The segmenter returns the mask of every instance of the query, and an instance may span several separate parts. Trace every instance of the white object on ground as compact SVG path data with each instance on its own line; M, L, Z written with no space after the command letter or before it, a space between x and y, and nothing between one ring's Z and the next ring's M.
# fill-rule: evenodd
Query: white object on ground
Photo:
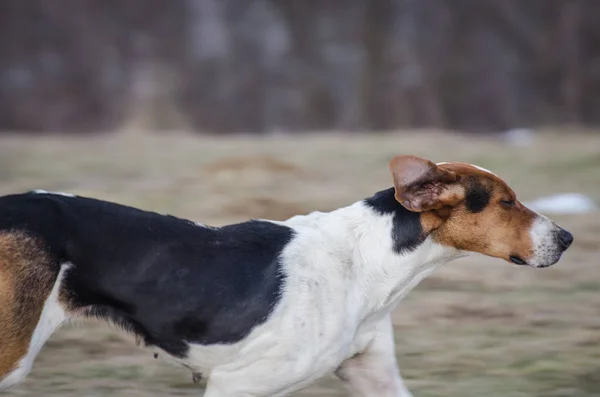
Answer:
M597 207L592 199L582 194L576 193L566 193L543 197L523 204L533 210L544 213L563 214L579 214L593 212Z
M524 147L531 146L534 142L534 133L531 129L525 128L514 128L506 131L502 134L505 141L509 144L520 147Z

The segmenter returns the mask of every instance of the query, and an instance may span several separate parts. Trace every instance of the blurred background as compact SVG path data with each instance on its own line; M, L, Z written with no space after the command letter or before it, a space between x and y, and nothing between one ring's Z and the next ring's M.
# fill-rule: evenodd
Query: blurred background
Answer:
M153 128L181 128L210 132L305 132L310 130L339 129L346 131L383 130L426 126L474 131L494 131L541 124L572 123L595 125L600 121L600 100L595 93L600 89L599 25L600 3L593 0L450 0L178 0L174 1L152 0L4 0L0 6L0 127L11 130L95 131L148 123Z
M39 189L91 196L217 225L257 218L283 219L315 210L326 211L350 204L392 185L387 162L398 153L421 155L436 161L466 161L488 168L506 179L523 201L551 217L575 234L574 246L555 267L541 270L517 267L497 260L469 257L446 265L420 284L394 312L399 366L415 396L591 397L600 395L600 221L597 208L600 198L600 1L591 0L5 0L0 3L0 194ZM65 327L49 340L26 383L1 394L9 396L200 396L203 385L192 384L191 373L134 346L133 338L101 325L91 323ZM344 396L340 384L331 377L294 395L299 397Z

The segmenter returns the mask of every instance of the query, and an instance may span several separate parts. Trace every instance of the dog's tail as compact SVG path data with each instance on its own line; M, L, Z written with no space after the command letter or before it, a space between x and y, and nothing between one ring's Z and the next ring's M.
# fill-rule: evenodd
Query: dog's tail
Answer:
M46 245L34 237L18 231L4 229L0 231L0 390L23 380L30 370L34 360L43 345L50 336L68 317L61 301L60 282L65 266L61 267L46 249Z

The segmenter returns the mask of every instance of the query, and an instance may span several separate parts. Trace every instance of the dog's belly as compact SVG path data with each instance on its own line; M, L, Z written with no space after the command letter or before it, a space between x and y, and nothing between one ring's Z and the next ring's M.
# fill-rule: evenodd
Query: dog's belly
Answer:
M374 326L360 327L351 333L352 327L342 324L334 328L337 332L322 332L323 328L318 323L299 331L294 331L277 321L270 321L256 329L245 339L233 344L216 344L210 345L190 344L187 357L175 360L193 371L208 377L216 368L220 372L229 372L234 373L255 367L270 368L275 372L283 374L293 373L306 380L315 380L336 370L344 360L363 350L369 343Z
M204 376L208 376L214 368L234 362L240 357L241 350L243 342L224 345L212 345L190 344L188 353L186 358L175 358L175 360L196 373L200 373Z

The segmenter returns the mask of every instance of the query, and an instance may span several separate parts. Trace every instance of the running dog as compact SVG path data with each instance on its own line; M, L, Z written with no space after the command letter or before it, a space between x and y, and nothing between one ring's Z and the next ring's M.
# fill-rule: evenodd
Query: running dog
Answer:
M441 264L474 253L502 259L511 263L541 268L555 264L574 239L572 235L549 219L525 207L502 178L483 168L463 163L436 163L414 156L397 156L389 163L393 186L348 206L327 213L315 212L282 221L254 220L222 227L210 227L186 220L100 200L59 193L37 191L0 197L0 389L16 384L27 375L37 354L51 334L68 320L91 317L115 324L151 347L208 379L205 397L249 397L284 396L334 372L356 397L410 397L397 367L390 314L403 297Z

